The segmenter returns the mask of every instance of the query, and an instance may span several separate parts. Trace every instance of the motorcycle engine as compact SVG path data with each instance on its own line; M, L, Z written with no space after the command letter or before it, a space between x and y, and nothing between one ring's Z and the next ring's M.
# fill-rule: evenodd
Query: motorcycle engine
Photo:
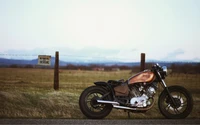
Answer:
M130 97L131 97L130 101L130 105L133 107L146 107L150 105L151 105L151 103L150 98L151 98L155 95L157 87L155 85L156 83L149 86L148 85L147 87L145 83L139 83L141 84L136 84L131 87Z

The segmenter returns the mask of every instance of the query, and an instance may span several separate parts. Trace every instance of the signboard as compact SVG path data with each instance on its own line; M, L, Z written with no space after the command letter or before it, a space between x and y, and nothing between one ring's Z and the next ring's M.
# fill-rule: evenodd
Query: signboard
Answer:
M47 55L38 55L38 65L50 66L51 64L51 56Z

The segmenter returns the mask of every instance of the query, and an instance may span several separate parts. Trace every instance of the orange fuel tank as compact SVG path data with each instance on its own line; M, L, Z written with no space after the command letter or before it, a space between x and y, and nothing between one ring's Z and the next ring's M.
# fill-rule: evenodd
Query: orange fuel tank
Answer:
M132 84L142 82L148 83L153 81L155 78L155 77L154 73L149 70L144 70L146 71L143 71L135 75L128 79L128 84Z

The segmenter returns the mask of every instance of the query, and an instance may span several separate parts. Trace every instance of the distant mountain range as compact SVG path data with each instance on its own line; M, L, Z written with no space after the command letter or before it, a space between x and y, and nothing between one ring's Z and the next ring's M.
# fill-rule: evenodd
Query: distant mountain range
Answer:
M92 61L86 60L88 61L75 60L65 61L59 60L59 65L61 66L65 66L69 64L78 65L88 65L92 64L107 65L124 65L131 66L134 64L130 62L130 63L119 62L111 61ZM0 58L0 66L7 66L15 64L18 65L38 65L38 59L27 60L21 59L12 59ZM54 66L55 62L54 64L55 60L55 57L51 57L51 66ZM139 65L139 63L135 63L134 65Z
M4 66L16 64L17 65L38 65L38 59L27 60L21 59L12 59L0 58L0 63L1 67L3 64ZM54 63L55 57L52 57L51 60L51 66L54 66ZM66 63L67 62L61 61L59 61L60 65L65 65Z
M87 61L82 60L81 62L81 60L77 60L65 61L59 60L59 65L61 66L65 66L69 64L78 65L88 65L92 64L103 65L111 66L109 65L117 65L134 66L139 66L140 64L140 62L124 62L108 60L104 61L87 60ZM21 59L12 59L0 58L0 66L7 66L15 64L18 65L23 65L21 66L28 65L38 65L38 59L27 60ZM163 65L168 66L170 66L172 63L181 64L187 63L196 64L196 62L163 62L154 60L145 61L148 63L159 63L162 67ZM51 57L51 67L55 66L54 65L55 59L55 57Z
M13 63L20 64L29 64L36 65L37 63L37 59L38 55L51 55L52 59L51 63L54 64L55 49L56 50L60 51L59 52L60 65L65 65L70 63L75 64L97 64L128 64L134 65L132 64L140 61L140 54L139 50L135 49L119 50L121 49L108 49L96 47L84 47L81 49L77 49L65 47L54 47L52 48L37 48L30 50L13 50L1 51L0 54L0 65L2 64L9 65ZM177 56L181 54L184 54L184 50L179 49L177 50L172 52L164 56L159 58L157 57L151 57L148 53L144 56L146 56L146 62L161 62L159 63L166 62L170 63L173 62L185 62L200 62L200 58L196 57L197 58L185 59L178 59Z

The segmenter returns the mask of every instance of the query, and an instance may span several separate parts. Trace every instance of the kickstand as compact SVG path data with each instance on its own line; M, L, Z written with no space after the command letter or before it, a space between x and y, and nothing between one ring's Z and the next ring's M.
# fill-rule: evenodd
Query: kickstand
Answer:
M130 120L130 112L128 112L128 117Z

